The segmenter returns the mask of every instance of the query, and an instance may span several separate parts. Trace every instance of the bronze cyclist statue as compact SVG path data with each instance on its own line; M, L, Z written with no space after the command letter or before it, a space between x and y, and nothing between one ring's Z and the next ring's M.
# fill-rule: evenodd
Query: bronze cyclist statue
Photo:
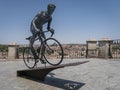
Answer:
M53 65L57 65L61 63L63 59L64 54L63 53L63 49L61 44L54 38L52 38L52 37L54 33L54 31L51 27L52 15L56 7L54 4L48 4L47 9L47 11L42 11L38 13L37 14L33 19L31 23L30 30L32 34L33 35L27 38L26 39L30 41L29 47L25 48L23 54L23 58L25 63L28 68L34 68L34 67L38 61L38 58L42 63L46 63L46 60L49 64ZM36 47L34 47L34 42L37 41L38 39L40 43L41 42L39 46L39 48L38 46L36 51ZM51 36L50 38L46 38L45 33L47 32L51 32ZM45 31L44 32L43 27L46 23L47 25L47 31ZM55 60L50 60L52 59L57 59ZM34 63L32 64L32 66L30 62ZM55 55L56 53L56 57Z

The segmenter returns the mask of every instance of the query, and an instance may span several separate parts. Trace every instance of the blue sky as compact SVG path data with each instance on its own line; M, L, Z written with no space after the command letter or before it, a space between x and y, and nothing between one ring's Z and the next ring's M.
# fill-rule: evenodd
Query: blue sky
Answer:
M86 43L86 41L90 38L94 38L97 40L99 40L104 37L108 37L111 39L120 39L120 0L0 0L0 44L11 44L9 43L15 42L19 44L23 44L28 43L25 39L27 37L31 35L30 30L30 25L31 21L38 11L45 10L47 9L47 5L50 3L54 3L56 5L56 9L54 13L53 14L53 19L51 27L55 29L55 33L54 37L60 41L62 43Z

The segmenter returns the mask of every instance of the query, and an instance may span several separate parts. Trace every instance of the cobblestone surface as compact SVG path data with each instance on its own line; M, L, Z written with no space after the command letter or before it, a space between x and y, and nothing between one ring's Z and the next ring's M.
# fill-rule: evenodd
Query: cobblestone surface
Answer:
M24 62L20 60L16 61L6 61L4 60L0 61L0 90L64 90L62 89L67 90L120 90L120 60L117 61L100 59L78 59L74 60L64 60L63 64L64 63L69 63L74 62L90 60L86 63L81 65L76 66L72 66L63 68L57 69L49 73L46 78L45 82L42 82L23 78L19 77L16 76L16 71L19 70L25 69L27 68L24 64Z

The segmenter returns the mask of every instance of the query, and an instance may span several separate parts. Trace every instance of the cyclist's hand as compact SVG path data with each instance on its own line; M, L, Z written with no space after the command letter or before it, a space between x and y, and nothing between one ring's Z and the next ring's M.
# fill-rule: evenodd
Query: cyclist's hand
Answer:
M50 29L49 31L51 32L51 37L52 37L54 33L54 29Z
M53 34L54 34L54 29L50 29L49 31Z

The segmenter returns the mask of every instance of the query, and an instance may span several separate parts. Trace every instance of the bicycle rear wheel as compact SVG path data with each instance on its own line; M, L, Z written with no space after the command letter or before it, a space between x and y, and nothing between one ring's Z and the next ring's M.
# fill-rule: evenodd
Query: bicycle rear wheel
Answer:
M44 41L45 45L45 49L44 56L45 60L51 65L56 66L54 65L59 65L63 60L64 55L62 46L61 45L56 39L52 38L49 38Z
M23 59L25 64L28 68L32 69L36 66L36 62L33 55L32 55L29 47L26 47L23 52Z

